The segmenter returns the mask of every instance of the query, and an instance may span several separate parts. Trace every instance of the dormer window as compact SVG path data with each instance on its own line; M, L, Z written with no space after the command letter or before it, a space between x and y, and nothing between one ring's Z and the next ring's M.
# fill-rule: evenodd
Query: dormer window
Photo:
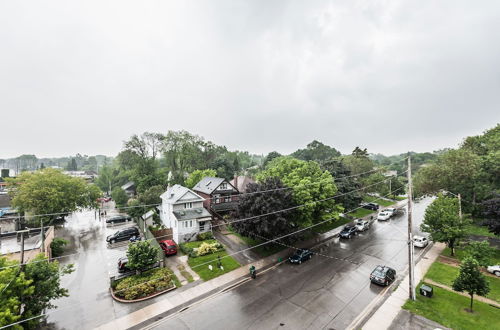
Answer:
M194 206L192 206L192 202L187 202L189 203L184 203L184 208L186 209L190 209Z
M221 183L221 185L219 187L220 190L227 190L227 183Z

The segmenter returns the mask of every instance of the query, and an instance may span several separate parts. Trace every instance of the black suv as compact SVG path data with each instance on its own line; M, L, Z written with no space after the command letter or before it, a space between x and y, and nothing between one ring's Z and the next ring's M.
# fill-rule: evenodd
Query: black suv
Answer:
M353 225L346 225L340 233L340 235L339 233L340 238L349 238L349 239L353 236L357 235L357 228Z
M105 240L109 243L114 243L120 241L126 241L135 236L140 236L138 228L134 227L130 227L118 231L113 234L108 236Z
M290 257L289 258L290 263L292 263L301 264L303 260L304 261L312 258L313 252L307 249L298 249L295 253L295 254Z
M131 217L127 215L117 215L119 216L115 216L105 220L107 224L112 224L117 223L129 221L131 220Z
M372 272L370 275L370 279L372 283L376 283L377 284L386 286L390 283L395 280L396 275L396 271L392 268L385 266L378 265Z
M379 209L379 205L375 203L365 203L361 205L363 208L376 211L377 210Z

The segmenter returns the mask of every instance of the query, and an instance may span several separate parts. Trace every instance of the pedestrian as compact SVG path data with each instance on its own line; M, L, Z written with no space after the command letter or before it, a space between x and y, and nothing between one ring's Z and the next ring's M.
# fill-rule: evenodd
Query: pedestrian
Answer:
M222 268L222 263L221 262L220 255L218 255L218 262L217 266L218 268Z

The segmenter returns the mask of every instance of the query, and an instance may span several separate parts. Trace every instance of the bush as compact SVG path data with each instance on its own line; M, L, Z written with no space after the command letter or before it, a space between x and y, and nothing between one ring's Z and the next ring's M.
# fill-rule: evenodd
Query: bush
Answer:
M146 297L157 292L160 292L174 286L173 281L174 274L167 268L159 268L157 269L150 270L138 275L133 275L118 281L113 284L114 294L119 297L128 300L133 300Z
M185 255L189 255L193 252L193 248L192 248L188 246L184 243L181 243L179 246L181 250Z
M201 256L217 252L221 247L221 244L217 242L215 243L207 243L205 242L201 244L197 250L197 256Z
M198 241L202 241L207 240L215 238L214 237L212 232L205 232L197 235L197 239Z
M62 238L54 238L50 245L51 251L52 253L52 257L57 257L62 255L64 251L64 247L68 244L68 241Z
M129 244L127 252L128 262L128 267L133 270L140 270L152 265L158 261L159 253L159 249L152 245L150 241L140 241L132 244Z

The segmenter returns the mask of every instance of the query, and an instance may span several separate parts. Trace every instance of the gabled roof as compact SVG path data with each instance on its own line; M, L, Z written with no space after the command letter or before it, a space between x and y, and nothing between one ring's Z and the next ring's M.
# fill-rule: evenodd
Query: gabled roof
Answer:
M247 176L237 176L237 177L230 181L230 184L236 188L240 193L242 193L246 192L247 185L250 183L255 183L255 181L249 177ZM237 180L237 185L236 183Z
M189 188L182 186L178 184L176 184L173 186L168 188L166 192L163 193L160 197L161 199L166 201L168 203L172 203L172 204L177 202L184 196L188 194L192 194L194 198L188 199L193 201L198 200L203 201L204 199Z
M227 180L223 178L211 177L205 177L193 187L193 190L196 191L204 193L210 195L219 185L225 181Z

